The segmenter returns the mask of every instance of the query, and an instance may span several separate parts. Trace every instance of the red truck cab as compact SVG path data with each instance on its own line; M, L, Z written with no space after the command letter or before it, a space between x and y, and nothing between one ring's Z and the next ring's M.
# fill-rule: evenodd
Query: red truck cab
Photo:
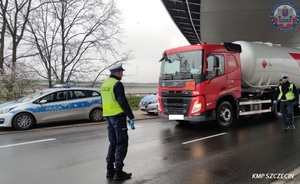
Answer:
M163 54L163 58L160 60L161 64L161 68L159 80L158 98L159 110L159 116L178 121L180 123L184 123L192 121L201 121L216 120L222 126L229 126L237 115L238 107L236 99L241 97L241 73L239 56L241 51L240 45L229 43L225 43L221 45L213 44L201 44L187 46L166 50Z

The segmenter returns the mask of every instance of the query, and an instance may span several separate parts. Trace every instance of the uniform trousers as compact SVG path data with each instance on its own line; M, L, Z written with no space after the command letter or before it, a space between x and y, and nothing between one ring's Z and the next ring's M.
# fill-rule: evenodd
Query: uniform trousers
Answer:
M280 101L281 105L280 103L280 111L282 114L283 122L285 126L289 126L294 125L294 121L293 106L293 102L291 101Z
M124 164L124 160L126 156L128 147L128 131L126 121L126 116L122 114L119 115L106 117L107 121L107 125L109 141L109 146L107 155L106 159L108 168L113 168L115 165L116 171L122 171Z

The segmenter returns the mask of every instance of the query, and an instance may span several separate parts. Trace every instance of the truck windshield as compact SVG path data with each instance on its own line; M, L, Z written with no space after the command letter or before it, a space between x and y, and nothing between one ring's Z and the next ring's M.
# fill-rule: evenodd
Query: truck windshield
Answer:
M191 79L195 78L201 74L202 72L202 54L203 54L202 50L195 50L197 51L192 51L177 53L166 55L161 61L161 66L160 77L165 80L178 79Z

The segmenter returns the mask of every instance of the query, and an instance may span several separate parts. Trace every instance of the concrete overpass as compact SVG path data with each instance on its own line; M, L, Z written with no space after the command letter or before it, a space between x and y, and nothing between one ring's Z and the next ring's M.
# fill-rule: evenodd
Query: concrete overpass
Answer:
M166 8L174 22L185 37L191 44L204 42L211 43L231 42L240 40L251 41L269 42L291 47L300 47L300 23L292 29L288 31L281 31L273 25L270 16L275 5L280 1L276 0L161 0L162 3ZM300 4L300 0L290 0L290 2L296 6L299 12Z

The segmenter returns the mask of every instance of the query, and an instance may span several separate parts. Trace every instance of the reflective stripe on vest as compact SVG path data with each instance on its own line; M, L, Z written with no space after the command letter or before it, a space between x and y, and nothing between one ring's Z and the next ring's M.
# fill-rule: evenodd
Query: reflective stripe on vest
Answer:
M108 78L102 85L100 90L102 97L103 116L105 117L108 116L113 116L124 112L123 110L115 98L115 95L113 90L114 86L118 81L117 79L113 78Z
M289 90L285 95L286 96L286 100L292 100L296 97L295 96L293 92L293 85L294 84L290 83ZM280 93L278 97L278 100L280 100L283 94L282 90L282 86L280 85L279 87Z

